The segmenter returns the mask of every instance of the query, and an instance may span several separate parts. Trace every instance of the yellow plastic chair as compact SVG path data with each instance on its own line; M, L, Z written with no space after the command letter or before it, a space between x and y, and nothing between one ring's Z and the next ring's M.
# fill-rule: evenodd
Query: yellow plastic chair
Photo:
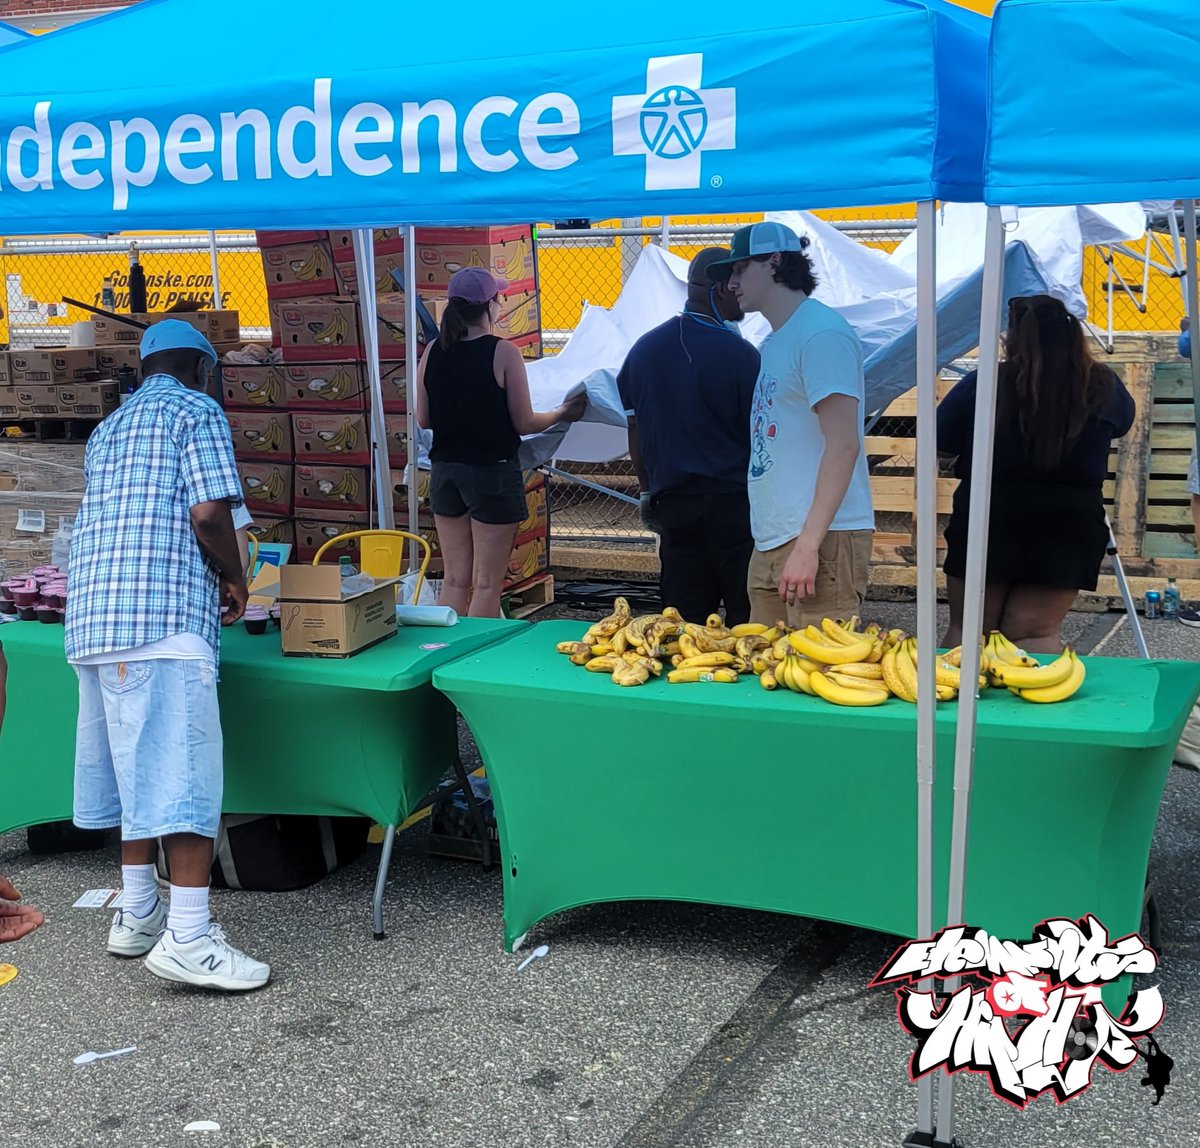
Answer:
M404 552L404 542L408 540L418 542L424 551L412 600L414 604L418 602L431 558L431 548L424 538L405 531L381 529L370 529L344 533L331 538L320 547L314 556L312 564L318 565L326 551L353 538L360 539L360 571L374 578L390 578L399 577L403 568Z

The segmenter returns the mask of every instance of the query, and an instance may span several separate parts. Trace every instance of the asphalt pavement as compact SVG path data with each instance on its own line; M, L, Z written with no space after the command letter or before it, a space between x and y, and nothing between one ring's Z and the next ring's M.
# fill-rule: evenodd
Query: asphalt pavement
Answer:
M881 934L784 916L690 905L636 903L580 908L538 925L529 943L549 945L548 956L517 972L522 957L502 952L500 874L426 854L426 821L400 835L386 895L388 939L371 940L369 901L378 848L310 889L284 894L214 892L214 912L234 941L275 966L272 985L246 997L212 996L156 980L139 965L103 953L108 913L70 907L86 889L119 884L116 849L34 858L21 831L0 836L0 867L49 918L39 933L0 952L19 974L0 989L0 1143L42 1148L106 1145L151 1148L206 1144L269 1148L332 1148L339 1145L476 1146L483 1148L790 1148L898 1146L914 1124L916 1096L904 1073L912 1043L897 1023L892 995L866 986L897 943ZM992 1097L982 1077L957 1078L957 1132L965 1148L1072 1148L1095 1145L1189 1147L1200 1143L1196 1061L1200 1048L1199 775L1174 769L1162 804L1150 867L1165 939L1159 978L1167 1012L1158 1036L1177 1064L1174 1082L1157 1108L1136 1067L1121 1075L1099 1066L1090 1092L1062 1106L1045 1096L1020 1113ZM1128 624L1117 614L1072 614L1065 633L1083 649L1117 657L1132 652ZM1200 632L1155 622L1146 633L1158 656L1197 657ZM913 626L911 606L882 603L869 611L890 625ZM76 1054L131 1046L134 1053L77 1067ZM220 1131L185 1133L196 1120L217 1122ZM464 755L477 764L477 750L464 731Z

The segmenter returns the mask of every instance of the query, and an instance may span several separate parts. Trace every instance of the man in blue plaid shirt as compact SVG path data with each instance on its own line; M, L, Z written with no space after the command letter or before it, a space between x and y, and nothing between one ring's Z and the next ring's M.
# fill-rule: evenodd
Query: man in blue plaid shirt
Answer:
M235 531L234 510L245 516L228 423L219 405L204 393L218 356L206 338L182 320L167 320L148 328L141 343L144 383L134 396L100 424L89 440L85 458L86 492L73 533L65 649L80 678L74 820L81 828L121 828L124 900L111 925L106 949L119 957L146 957L146 968L165 979L228 991L244 991L266 985L271 969L231 946L209 915L209 883L223 791L222 739L216 689L221 603L227 606L224 625L241 618L248 594ZM172 875L169 907L158 897L154 865L161 837Z

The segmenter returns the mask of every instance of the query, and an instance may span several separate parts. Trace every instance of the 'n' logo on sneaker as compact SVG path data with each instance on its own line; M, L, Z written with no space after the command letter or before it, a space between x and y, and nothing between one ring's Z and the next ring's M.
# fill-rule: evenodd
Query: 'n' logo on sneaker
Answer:
M216 954L209 954L199 961L199 965L206 968L211 972L216 972L224 963L223 958L219 958Z

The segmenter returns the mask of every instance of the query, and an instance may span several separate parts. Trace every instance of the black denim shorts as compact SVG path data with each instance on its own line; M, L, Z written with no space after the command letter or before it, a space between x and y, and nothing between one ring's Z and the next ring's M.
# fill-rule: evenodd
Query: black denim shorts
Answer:
M467 515L473 520L486 524L503 525L520 523L527 514L523 475L516 459L510 461L481 465L453 462L432 462L429 499L432 512L435 516L457 518Z

